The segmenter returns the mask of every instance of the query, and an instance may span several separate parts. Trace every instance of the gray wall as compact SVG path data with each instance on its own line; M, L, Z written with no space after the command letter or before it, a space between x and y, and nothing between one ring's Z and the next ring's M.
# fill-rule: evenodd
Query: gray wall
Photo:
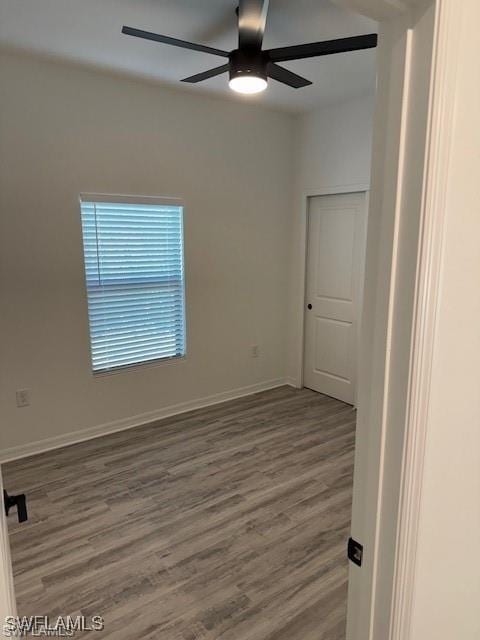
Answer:
M290 115L222 98L210 98L56 62L42 61L24 55L3 54L0 60L0 83L2 87L0 167L1 229L0 243L1 331L2 339L0 400L2 428L0 448L19 446L161 410L165 407L232 390L284 379L288 264L288 235L293 166L292 153L294 120ZM188 346L188 359L94 378L91 372L78 195L82 192L177 196L185 198L185 228ZM31 407L16 409L15 389L30 388ZM250 357L250 345L260 345L260 358Z
M0 449L8 456L39 449L119 427L139 423L166 412L296 379L301 348L302 305L299 284L302 266L302 201L307 190L369 181L373 101L370 96L298 116L224 98L206 96L60 62L36 59L28 55L3 52L0 56L2 107L0 114L0 273L2 346L0 391L1 415ZM188 359L93 377L91 370L78 195L83 192L173 196L185 198L185 239ZM17 410L14 390L29 388L32 405ZM250 346L258 343L261 357L251 358Z

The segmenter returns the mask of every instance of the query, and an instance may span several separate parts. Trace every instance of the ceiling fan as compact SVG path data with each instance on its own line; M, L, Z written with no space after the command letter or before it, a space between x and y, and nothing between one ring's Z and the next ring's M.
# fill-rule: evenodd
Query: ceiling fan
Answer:
M377 46L377 34L370 34L312 43L262 50L268 7L268 0L240 0L237 8L239 37L237 50L227 51L125 26L122 29L122 33L132 36L219 56L229 60L225 64L183 79L182 82L197 83L229 71L229 85L234 91L251 94L260 92L267 87L267 79L271 78L296 89L313 84L309 81L276 63L371 48Z

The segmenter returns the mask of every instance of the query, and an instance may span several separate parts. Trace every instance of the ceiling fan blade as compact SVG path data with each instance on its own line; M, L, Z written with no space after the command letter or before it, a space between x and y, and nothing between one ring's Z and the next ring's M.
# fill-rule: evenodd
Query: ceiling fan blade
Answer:
M268 76L279 82L283 83L295 89L301 88L312 84L312 82L274 63L270 63L267 68L267 72Z
M266 51L271 61L277 62L301 59L352 51L377 47L378 34L370 34L327 41L291 46L277 48Z
M252 48L261 49L266 23L269 0L239 0L239 17L238 21L239 31L239 48Z
M207 71L190 76L181 80L182 82L193 83L197 83L203 81L221 74L229 70L229 64L227 64L211 69Z
M190 42L167 36L149 32L126 26L123 26L122 33L127 35L171 45L196 51L202 52L229 58L229 53L225 51L203 45Z

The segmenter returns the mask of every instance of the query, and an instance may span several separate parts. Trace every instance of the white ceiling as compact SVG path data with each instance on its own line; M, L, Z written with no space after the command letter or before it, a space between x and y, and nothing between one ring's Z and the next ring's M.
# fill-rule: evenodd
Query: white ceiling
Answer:
M0 0L0 45L68 58L171 83L190 91L232 92L228 89L226 74L191 87L180 83L181 78L220 65L221 58L121 35L121 26L126 25L229 50L237 46L235 7L238 0ZM258 100L273 106L299 111L373 92L375 83L375 49L286 63L284 66L312 80L314 85L296 90L270 80L268 89L260 96L239 99ZM375 32L377 25L373 21L342 9L329 0L271 0L263 48L269 48Z

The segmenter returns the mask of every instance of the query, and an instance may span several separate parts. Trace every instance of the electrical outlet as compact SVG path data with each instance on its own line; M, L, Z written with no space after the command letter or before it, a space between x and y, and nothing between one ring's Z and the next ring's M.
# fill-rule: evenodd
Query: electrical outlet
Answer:
M30 398L29 389L22 389L16 391L16 404L18 408L26 407L30 405Z
M254 358L258 358L260 354L260 349L258 345L252 345L251 348L251 357Z

